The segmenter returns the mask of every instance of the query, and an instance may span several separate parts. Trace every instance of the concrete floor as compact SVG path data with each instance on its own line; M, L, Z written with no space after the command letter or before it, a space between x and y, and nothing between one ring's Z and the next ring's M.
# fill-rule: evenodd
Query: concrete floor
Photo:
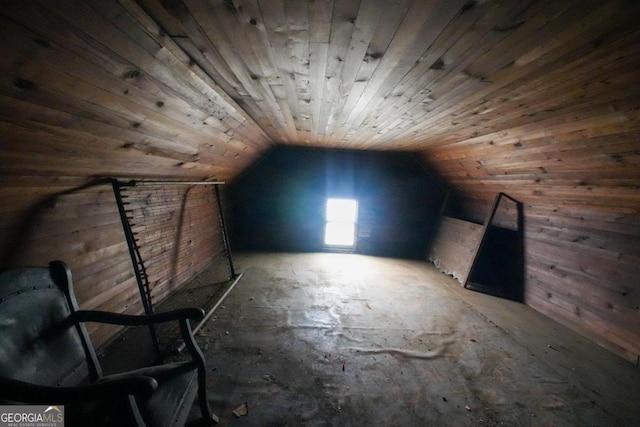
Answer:
M638 425L640 421L638 369L525 306L467 290L426 263L342 254L242 254L234 256L237 269L245 275L201 332L211 373L209 390L213 406L223 425L246 426L465 426L469 425L576 426ZM249 414L236 419L231 410L246 402Z
M427 263L342 254L236 254L234 260L243 277L198 335L210 369L208 389L211 403L223 426L628 426L640 424L640 410L637 400L640 395L639 369L523 305L462 289L459 284ZM248 414L237 417L231 412L245 403Z

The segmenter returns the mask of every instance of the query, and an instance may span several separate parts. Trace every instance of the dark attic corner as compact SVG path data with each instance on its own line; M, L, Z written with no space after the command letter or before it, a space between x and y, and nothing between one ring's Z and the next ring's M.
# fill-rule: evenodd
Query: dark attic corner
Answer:
M51 425L159 426L204 425L553 425L636 426L640 417L637 395L640 363L640 68L640 2L612 0L506 2L487 0L204 1L4 0L0 6L0 311L0 426L40 417Z

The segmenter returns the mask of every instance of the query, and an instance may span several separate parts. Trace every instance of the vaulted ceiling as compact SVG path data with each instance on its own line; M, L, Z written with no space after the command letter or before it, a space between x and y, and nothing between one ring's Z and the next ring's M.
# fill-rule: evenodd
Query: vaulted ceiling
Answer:
M640 213L640 25L640 2L619 0L421 0L112 0L4 0L0 6L0 46L2 74L0 78L0 167L3 175L137 176L231 180L275 143L368 150L409 150L418 152L426 167L465 197L486 201L502 190L529 203L581 206L626 213Z

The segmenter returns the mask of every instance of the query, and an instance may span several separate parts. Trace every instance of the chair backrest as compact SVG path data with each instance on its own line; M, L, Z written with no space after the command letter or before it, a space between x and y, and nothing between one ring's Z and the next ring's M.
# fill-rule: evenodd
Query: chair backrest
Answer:
M79 384L89 376L92 380L100 374L95 356L84 327L72 321L72 313L77 309L71 281L71 276L67 267L61 261L54 261L46 268L20 268L0 274L0 376L40 385L53 386L71 386Z

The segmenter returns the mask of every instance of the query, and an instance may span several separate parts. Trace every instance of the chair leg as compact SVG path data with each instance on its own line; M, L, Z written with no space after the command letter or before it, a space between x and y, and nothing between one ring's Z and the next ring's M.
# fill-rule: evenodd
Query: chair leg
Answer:
M206 386L206 378L204 373L200 369L198 373L199 386L198 393L198 397L200 408L203 418L204 424L209 425L213 425L219 423L219 418L214 414L211 411L207 397Z
M185 319L181 319L180 324L181 331L184 339L185 344L191 354L194 361L197 365L198 375L198 395L199 403L203 419L203 424L213 425L218 423L219 421L218 417L211 412L207 398L206 387L206 365L204 355L196 343L191 330L189 322Z

